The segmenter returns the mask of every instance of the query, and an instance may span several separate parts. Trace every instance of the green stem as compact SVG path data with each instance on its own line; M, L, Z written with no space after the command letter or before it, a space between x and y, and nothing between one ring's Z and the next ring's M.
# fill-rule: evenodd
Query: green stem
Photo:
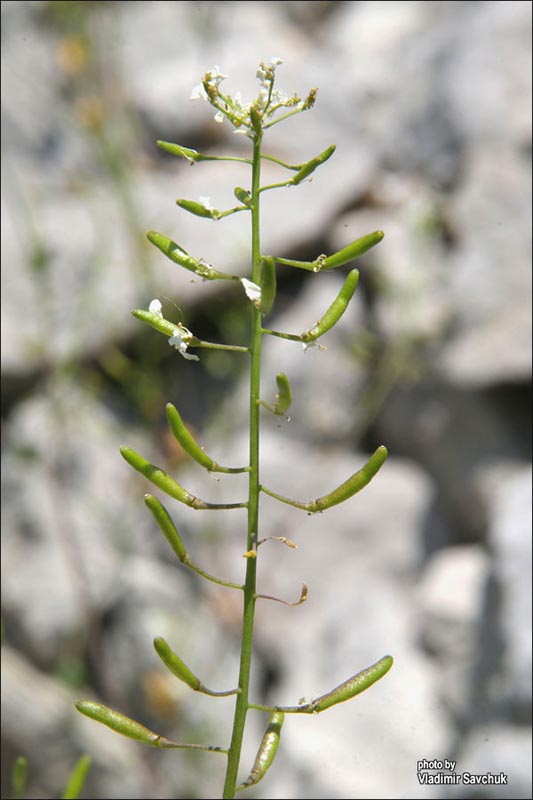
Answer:
M235 796L237 777L247 712L256 596L256 580L257 558L247 558L246 563L246 575L244 593L244 603L239 682L240 693L237 698L223 797L231 799ZM261 325L261 313L252 306L251 358L250 375L250 459L248 513L247 551L252 550L256 546L258 537L259 498L259 404L262 330ZM260 198L261 136L256 136L254 143L252 177L252 282L260 284L261 261L260 250Z
M283 332L263 328L262 333L293 341L302 342L304 341L301 335L296 335Z

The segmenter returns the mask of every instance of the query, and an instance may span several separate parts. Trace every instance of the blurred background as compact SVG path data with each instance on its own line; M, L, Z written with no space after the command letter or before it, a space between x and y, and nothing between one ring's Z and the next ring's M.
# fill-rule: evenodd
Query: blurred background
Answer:
M264 148L289 163L302 163L335 142L335 156L301 186L264 194L262 251L304 260L335 251L361 235L383 228L385 240L357 262L362 280L349 310L318 347L305 352L293 341L265 340L262 397L273 399L276 371L288 373L295 397L288 422L264 413L262 433L263 483L303 501L326 493L360 467L377 444L387 444L391 457L370 487L344 505L312 517L263 497L261 535L287 536L299 545L294 551L273 540L261 547L259 591L293 601L306 581L310 599L297 609L260 600L255 637L253 695L257 702L288 704L321 694L389 652L396 658L392 672L369 692L318 717L287 719L276 764L250 798L529 798L531 733L531 3L522 2L2 2L2 623L2 797L11 796L9 777L16 755L29 761L28 798L58 798L80 753L94 759L83 798L200 798L220 796L225 760L209 754L154 752L81 717L72 706L77 697L99 699L173 739L223 745L229 741L234 700L199 697L165 671L152 649L153 636L162 635L210 688L223 690L237 682L241 599L179 567L142 501L150 486L123 462L117 448L125 443L171 471L188 490L211 501L241 501L246 487L240 476L222 476L218 483L187 459L166 429L165 402L172 401L210 454L221 463L247 463L247 363L240 354L199 351L199 363L181 360L163 337L132 318L129 311L159 297L166 317L213 341L247 344L248 307L240 287L194 280L146 242L145 230L158 230L223 271L249 274L249 221L244 213L215 223L177 209L175 199L207 197L221 210L233 205L233 187L249 185L247 167L237 163L188 164L157 149L156 138L215 154L247 155L247 142L216 122L207 102L189 103L190 90L215 63L229 78L223 88L251 99L257 94L256 65L279 56L277 86L290 94L319 87L316 108L272 129ZM198 513L170 501L168 506L192 556L200 566L233 582L244 578L245 512ZM312 326L336 295L349 267L324 276L278 267L278 296L268 327L298 333ZM421 786L416 776L419 759L457 760L456 772L507 774L507 787ZM264 728L264 716L251 711L240 770L245 778ZM264 162L265 183L283 179L279 166Z

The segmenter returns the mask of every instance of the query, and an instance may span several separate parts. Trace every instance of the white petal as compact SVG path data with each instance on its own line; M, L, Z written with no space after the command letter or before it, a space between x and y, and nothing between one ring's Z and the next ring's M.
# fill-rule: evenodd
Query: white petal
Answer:
M172 337L170 337L168 342L170 346L174 346L177 351L187 360L199 360L198 356L186 353L188 346L188 342L192 336L191 332L183 326L180 325L175 331Z
M283 63L282 59L278 57L275 57L271 59L271 64L274 69L277 65L281 65Z
M214 118L214 121L220 124L224 122L224 116L222 112L220 111L219 111L215 114Z
M201 83L192 88L190 100L194 100L201 99L207 100L208 98L207 94L202 84Z
M210 202L210 197L206 196L200 196L199 199L199 203L205 208L210 211L214 210Z
M314 347L315 347L317 343L316 341L309 341L311 342L301 344L304 352L309 348Z
M149 311L161 317L163 316L162 313L162 306L161 302L157 299L153 299L155 300L152 300L149 306Z
M241 282L244 288L246 294L250 300L254 303L260 302L261 298L261 289L258 285L251 281L245 278L241 278Z

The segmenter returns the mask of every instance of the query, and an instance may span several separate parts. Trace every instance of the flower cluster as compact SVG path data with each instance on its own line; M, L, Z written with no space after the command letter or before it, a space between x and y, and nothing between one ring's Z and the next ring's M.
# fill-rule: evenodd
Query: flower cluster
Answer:
M280 58L274 57L268 65L261 61L256 74L261 86L258 96L253 102L244 103L239 91L233 96L223 93L220 89L220 83L228 77L216 66L205 74L201 83L194 87L190 95L190 100L205 99L216 109L215 122L220 123L227 119L233 124L236 133L245 135L253 139L258 131L258 120L261 127L269 127L284 118L288 114L272 118L281 109L292 109L289 114L306 110L314 104L317 90L312 88L308 96L303 100L296 94L289 96L282 91L274 88L276 68L283 62ZM266 120L271 121L264 125Z

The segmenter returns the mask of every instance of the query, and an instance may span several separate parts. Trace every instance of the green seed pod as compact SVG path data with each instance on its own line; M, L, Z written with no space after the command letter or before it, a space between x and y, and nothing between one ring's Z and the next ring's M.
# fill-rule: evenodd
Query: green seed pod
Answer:
M353 269L347 276L343 286L338 295L315 327L301 334L301 338L303 342L307 342L315 340L324 334L334 326L344 313L354 293L358 283L359 277L359 273L357 269Z
M166 256L177 264L192 272L197 272L201 269L203 265L192 257L182 248L168 237L154 231L149 231L146 235L150 242L163 252Z
M373 665L350 678L328 693L312 701L309 705L309 710L314 713L318 713L332 706L345 701L364 691L388 672L393 664L393 660L391 656L385 656Z
M387 458L388 452L386 446L380 446L376 450L367 463L336 489L327 495L317 499L309 510L324 510L345 501L364 488L372 479L377 473Z
M388 453L386 446L379 446L367 463L336 489L327 495L310 502L299 502L280 495L263 486L259 487L263 492L279 501L311 513L325 510L350 498L365 487L378 472L387 457Z
M132 449L128 447L121 447L120 450L122 456L132 467L145 476L159 488L170 496L189 506L199 508L206 507L207 504L190 494L178 483L163 470L147 461Z
M234 190L234 194L237 200L250 209L252 206L252 197L250 192L240 187L236 187Z
M13 765L11 777L13 796L14 800L20 800L25 792L27 780L27 758L24 756L17 756Z
M262 126L262 115L255 106L252 106L250 110L250 118L253 130L257 136L261 136L263 131Z
M82 755L75 765L70 775L65 789L62 796L62 800L77 800L83 789L89 769L91 765L92 761L91 757L87 755Z
M276 264L274 259L269 256L261 258L261 296L259 308L260 312L264 315L268 314L271 309L275 299L276 293Z
M182 248L169 238L159 233L150 230L146 235L149 241L153 244L171 260L175 263L205 279L212 280L218 279L233 280L238 280L237 276L233 276L216 270L211 266L198 261L191 256Z
M158 525L180 562L184 562L188 557L187 551L171 518L166 509L157 498L149 494L145 494L144 500L146 505L153 515Z
M250 774L246 781L236 788L240 790L256 784L262 779L273 762L279 746L281 729L284 721L284 713L277 711L270 715L267 727L259 748Z
M320 270L332 269L343 265L359 257L376 245L384 238L384 233L381 229L356 240L344 248L319 262L318 266Z
M216 219L220 216L220 212L214 209L208 208L200 203L184 199L177 199L176 204L183 209L197 216L205 218Z
M166 641L161 637L154 638L154 647L158 655L168 669L179 679L185 683L195 691L199 690L202 685L200 681L170 647Z
M190 494L176 481L163 470L147 461L132 449L128 447L121 447L120 450L122 456L132 467L142 474L163 491L175 499L191 507L196 510L203 509L234 509L246 507L246 503L218 504L208 503Z
M217 467L217 464L201 449L185 426L178 411L173 404L169 403L166 406L167 418L173 434L184 450L199 464L209 470Z
M147 728L136 721L102 704L91 701L79 701L75 704L78 711L90 718L107 726L118 733L140 742L154 746L164 746L168 740Z
M155 329L169 337L172 337L176 333L177 325L163 318L157 313L142 309L136 309L131 312L133 316L148 324Z
M202 160L202 156L195 150L171 143L160 140L157 140L156 144L163 150L179 157L184 158L190 162L193 163L197 161Z
M299 184L303 180L311 174L322 164L329 159L336 149L336 145L331 145L326 150L303 165L293 178L289 182L290 184L295 185Z
M284 373L278 373L276 376L276 381L278 389L278 392L275 399L274 409L274 413L280 416L284 415L289 408L292 402L292 397L290 385L288 378Z

